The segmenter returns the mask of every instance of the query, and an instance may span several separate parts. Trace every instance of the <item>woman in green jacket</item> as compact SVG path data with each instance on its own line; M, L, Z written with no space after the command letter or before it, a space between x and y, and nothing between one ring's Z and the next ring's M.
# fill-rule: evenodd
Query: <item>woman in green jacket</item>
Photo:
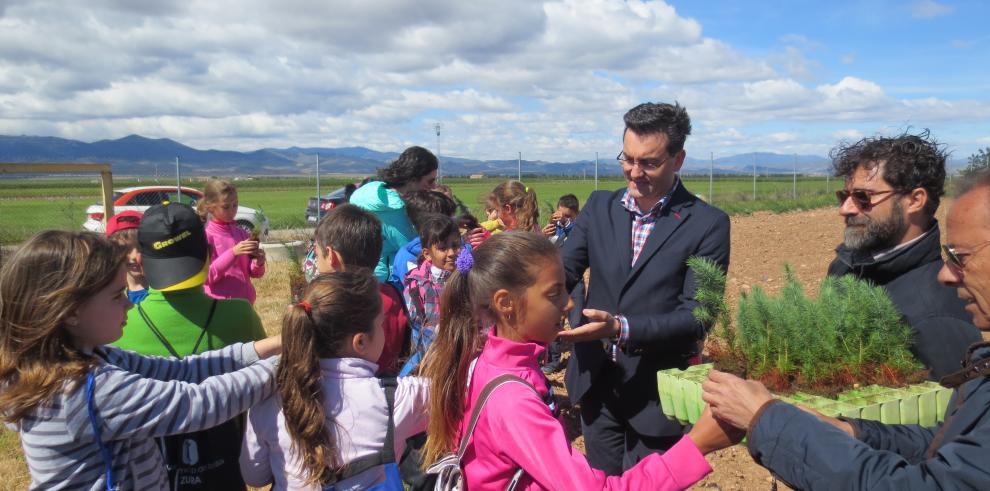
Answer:
M393 162L388 166L378 170L377 180L363 185L352 194L350 199L351 203L376 215L382 223L383 249L374 273L376 277L381 283L387 280L395 254L403 246L418 235L407 216L402 196L410 192L421 190L432 190L436 185L438 158L423 147L414 146L408 148Z

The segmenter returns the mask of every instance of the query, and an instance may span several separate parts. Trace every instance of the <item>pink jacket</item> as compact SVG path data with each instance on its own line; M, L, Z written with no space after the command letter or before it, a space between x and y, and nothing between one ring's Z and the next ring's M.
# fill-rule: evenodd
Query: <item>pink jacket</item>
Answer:
M206 226L206 232L211 260L205 285L205 292L212 297L223 299L234 298L246 299L253 305L257 294L249 278L261 278L265 272L265 265L248 255L234 256L233 247L238 243L250 238L249 233L240 228L234 223L224 223L213 220L209 220Z
M522 467L525 473L516 489L535 490L623 490L627 489L684 490L711 472L711 467L690 439L685 436L663 455L653 453L620 476L608 477L601 471L591 468L583 454L571 447L560 421L555 418L543 400L521 384L506 384L491 394L483 410L462 462L467 488L472 491L505 489L517 468ZM460 430L461 434L465 431L468 418L485 384L501 374L508 373L518 376L531 383L543 397L548 393L546 380L538 365L546 347L535 343L519 343L497 337L493 332L487 340L469 383L469 398Z

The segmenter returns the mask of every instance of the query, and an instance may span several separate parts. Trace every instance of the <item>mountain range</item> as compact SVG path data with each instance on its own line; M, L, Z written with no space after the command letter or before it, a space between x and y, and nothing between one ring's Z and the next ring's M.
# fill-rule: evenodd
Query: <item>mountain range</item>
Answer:
M153 139L133 134L116 140L102 140L90 143L54 137L32 136L0 136L0 162L16 163L35 162L53 162L66 163L99 162L113 164L114 174L149 176L158 174L170 175L177 157L183 174L198 175L298 175L314 174L316 161L319 156L321 173L370 174L398 156L397 152L382 152L362 147L323 148L313 147L265 148L248 152L195 149L170 139ZM790 173L795 166L798 172L819 174L827 172L830 164L827 157L808 155L784 155L766 152L720 157L713 162L688 156L681 173L707 174L711 164L717 174L752 174L755 159L758 173ZM441 168L443 175L462 175L515 176L517 171L517 159L487 160L441 156ZM555 162L522 160L523 175L594 175L595 160ZM600 159L599 175L617 175L621 170L611 155Z

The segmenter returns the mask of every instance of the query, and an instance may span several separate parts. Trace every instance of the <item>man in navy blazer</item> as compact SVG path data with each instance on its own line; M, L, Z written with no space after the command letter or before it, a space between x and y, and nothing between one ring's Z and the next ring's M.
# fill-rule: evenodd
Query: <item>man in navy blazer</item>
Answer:
M569 289L575 287L590 266L590 281L584 318L585 324L560 334L561 338L576 342L566 372L566 386L572 403L581 404L581 420L589 463L611 475L619 474L652 452L664 452L681 438L684 428L661 413L655 372L662 369L687 366L690 359L697 356L708 328L694 318L692 311L697 306L695 277L685 264L690 256L708 257L728 269L730 221L725 213L697 198L684 187L677 174L685 159L684 143L691 129L686 109L678 105L645 103L626 112L622 151L617 158L629 185L615 192L600 191L592 193L561 250Z

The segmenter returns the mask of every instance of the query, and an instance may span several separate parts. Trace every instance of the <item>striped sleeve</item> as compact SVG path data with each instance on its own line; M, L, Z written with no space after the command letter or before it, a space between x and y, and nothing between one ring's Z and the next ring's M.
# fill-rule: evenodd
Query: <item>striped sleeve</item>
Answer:
M154 437L193 432L212 427L225 422L272 394L275 365L274 358L255 363L243 369L208 378L197 384L177 380L165 381L146 378L109 364L101 365L96 371L94 387L94 402L101 428L101 437L106 441ZM72 393L67 395L66 422L68 431L78 439L94 440L86 405L85 384L77 384ZM205 357L200 362L217 362L215 358Z
M183 381L193 383L198 383L207 378L243 368L259 360L253 343L236 343L220 349L182 358L147 356L110 346L100 347L104 354L103 358L110 364L147 378L163 381Z

